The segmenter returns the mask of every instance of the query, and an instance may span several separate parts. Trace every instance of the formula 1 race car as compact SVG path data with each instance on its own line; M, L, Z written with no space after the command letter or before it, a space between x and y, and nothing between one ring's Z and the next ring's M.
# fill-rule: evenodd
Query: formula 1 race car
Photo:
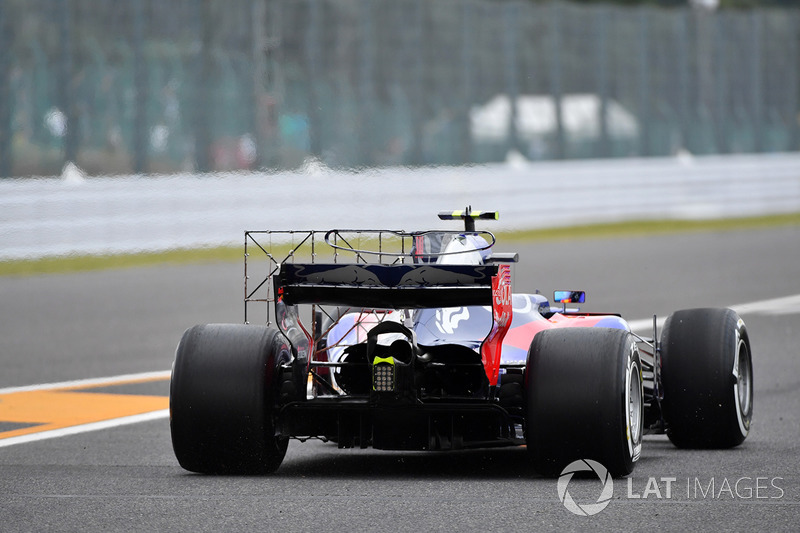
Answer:
M463 219L465 230L399 231L395 230L253 231L245 233L245 324L204 324L186 330L177 348L170 389L171 436L175 454L182 468L199 473L265 473L275 471L283 461L289 439L334 441L341 448L359 447L392 450L433 450L526 445L531 465L543 475L555 475L577 458L598 460L615 477L631 473L642 449L643 434L664 433L680 448L728 448L742 443L749 431L753 405L751 350L746 326L733 310L712 308L681 310L669 316L659 339L654 316L652 337L639 336L619 315L587 313L571 306L585 302L585 292L555 290L552 304L541 294L512 294L511 267L518 255L493 253L494 234L475 230L475 220L497 219L497 213L467 210L438 214L441 219ZM255 313L264 325L250 325Z

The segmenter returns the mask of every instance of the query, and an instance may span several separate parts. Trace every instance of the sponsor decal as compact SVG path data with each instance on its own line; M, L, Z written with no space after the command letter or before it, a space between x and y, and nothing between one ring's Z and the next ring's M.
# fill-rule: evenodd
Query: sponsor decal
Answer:
M461 321L469 319L470 316L469 307L456 307L454 308L440 308L436 310L436 326L439 331L444 334L451 335L453 334Z

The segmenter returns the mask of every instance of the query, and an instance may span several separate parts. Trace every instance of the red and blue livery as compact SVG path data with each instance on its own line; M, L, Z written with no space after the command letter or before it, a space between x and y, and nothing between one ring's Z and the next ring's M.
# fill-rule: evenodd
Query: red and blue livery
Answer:
M172 445L179 463L187 470L204 473L263 473L278 470L290 440L322 439L340 447L400 450L448 450L479 447L526 446L529 463L542 475L556 475L578 458L598 461L617 477L630 474L641 455L645 433L664 433L679 447L725 448L740 445L749 433L753 404L752 361L749 337L743 321L730 309L705 308L677 311L668 317L659 336L654 320L652 335L640 335L618 314L583 313L577 305L586 302L583 290L556 290L551 301L542 294L514 293L512 276L517 254L494 253L495 235L475 228L475 221L497 219L497 213L467 210L439 213L441 220L463 220L464 230L403 231L359 229L256 231L245 232L245 324L202 324L186 330L175 353L170 396Z

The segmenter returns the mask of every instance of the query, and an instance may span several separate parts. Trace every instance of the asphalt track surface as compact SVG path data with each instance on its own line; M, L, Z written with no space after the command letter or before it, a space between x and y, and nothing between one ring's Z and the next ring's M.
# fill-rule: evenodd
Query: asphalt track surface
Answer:
M167 419L162 413L153 420L33 441L11 441L11 437L46 421L2 418L13 398L38 413L50 413L50 424L86 423L75 415L118 402L139 411L166 406L168 383L162 372L169 370L175 346L183 330L196 323L242 321L242 269L239 263L153 267L89 273L0 278L0 531L209 531L232 530L297 531L413 531L652 530L744 530L795 531L800 517L800 303L790 296L800 295L800 227L510 245L522 258L514 273L516 291L582 289L588 292L587 311L616 311L635 321L681 308L736 305L778 299L743 311L754 351L755 411L751 434L741 447L725 451L678 451L662 436L646 437L643 456L631 477L614 481L613 497L605 509L591 517L574 516L559 500L556 480L540 478L528 468L524 449L435 453L343 450L324 442L291 443L284 463L275 475L259 477L208 477L182 471L172 453ZM576 502L593 503L599 495L600 481L589 477L570 481L568 490ZM59 391L21 386L154 372L162 373L140 381L81 382L61 385Z

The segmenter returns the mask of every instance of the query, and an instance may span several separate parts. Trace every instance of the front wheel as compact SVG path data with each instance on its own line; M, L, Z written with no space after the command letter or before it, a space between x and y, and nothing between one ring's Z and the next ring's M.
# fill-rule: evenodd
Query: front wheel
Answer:
M213 324L193 327L185 332L176 352L170 388L170 421L173 449L181 467L194 472L228 474L241 473L252 474L273 472L278 468L286 452L288 439L276 435L274 420L279 395L280 365L290 359L289 348L282 334L275 328L233 324Z
M525 378L526 410L526 438L528 450L536 470L545 475L558 475L568 463L581 459L592 459L599 462L615 477L630 474L641 453L643 426L643 395L640 358L637 346L629 331L606 328L571 328L542 331L535 336L529 351Z
M661 336L663 398L662 405L669 439L678 447L691 448L729 448L741 444L749 433L753 409L753 384L752 361L749 337L743 320L732 309L702 308L677 311L668 317Z

